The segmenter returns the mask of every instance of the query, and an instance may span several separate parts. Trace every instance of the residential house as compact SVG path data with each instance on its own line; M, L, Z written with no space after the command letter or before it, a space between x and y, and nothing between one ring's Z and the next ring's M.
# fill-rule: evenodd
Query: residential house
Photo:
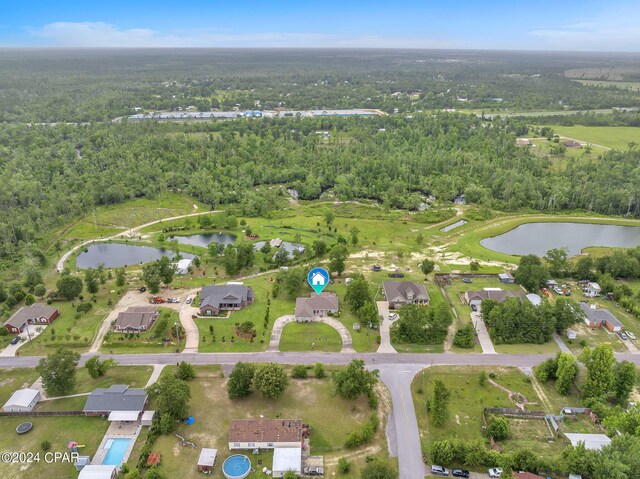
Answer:
M304 428L301 420L297 419L273 419L259 418L261 419L237 420L233 420L230 426L228 438L228 446L230 450L243 449L264 449L287 448L298 448L302 447Z
M525 472L519 471L521 472L512 472L512 477L516 479L545 479L545 478L530 472Z
M515 279L513 275L509 272L506 272L498 274L498 277L501 282L505 284L511 284L515 283Z
M217 449L209 448L202 448L200 454L197 465L198 471L210 474L213 470L214 465L216 460L217 453Z
M31 412L41 398L41 394L38 390L26 388L28 389L21 389L14 392L6 403L4 404L3 409L4 412Z
M567 330L566 333L567 338L572 340L577 339L577 332L573 330Z
M583 290L584 295L587 297L591 298L599 296L601 293L601 288L599 284L594 282L589 282L587 284Z
M130 307L125 311L119 313L115 322L114 330L121 332L141 332L148 331L159 316L158 308L154 306L133 306L135 307Z
M585 316L585 320L584 320L588 327L592 328L596 328L604 325L610 332L618 332L623 331L624 326L608 309L599 308L594 304L589 306L585 303L578 303Z
M232 310L240 310L253 303L254 299L254 293L252 288L237 283L235 284L229 284L222 286L211 285L203 287L200 294L200 314L207 316L216 315L221 311Z
M308 298L296 298L295 316L296 322L309 322L318 320L331 314L337 313L339 309L339 301L337 296L335 293L327 292L323 292L319 294L313 294Z
M469 291L465 292L465 300L472 308L474 307L479 308L483 300L488 299L493 299L500 303L501 303L510 298L519 298L520 300L524 300L525 296L522 291L508 291L496 288L497 289L490 288L486 288L479 291Z
M579 142L572 140L567 140L569 141L560 142L561 145L571 149L578 149L582 148L582 146Z
M520 146L532 146L533 144L530 139L526 138L518 138L516 141L517 145Z
M424 285L418 283L406 281L405 282L385 281L383 284L383 289L384 295L389 305L389 309L396 309L408 304L429 305L430 299L429 295Z
M59 311L54 307L40 303L36 303L30 306L21 308L8 319L3 325L9 333L16 334L23 332L26 325L29 324L42 324L47 325L52 323L59 315Z
M134 412L139 415L146 405L148 399L146 391L141 388L131 388L127 385L113 385L108 388L96 388L88 397L83 410L87 416L97 416L108 415L115 411Z

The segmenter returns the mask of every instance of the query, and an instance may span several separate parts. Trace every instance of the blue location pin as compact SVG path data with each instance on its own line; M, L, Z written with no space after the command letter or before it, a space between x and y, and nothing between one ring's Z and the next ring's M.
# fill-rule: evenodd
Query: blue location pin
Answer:
M329 273L325 269L321 268L313 268L308 274L308 283L317 294L320 294L329 283Z

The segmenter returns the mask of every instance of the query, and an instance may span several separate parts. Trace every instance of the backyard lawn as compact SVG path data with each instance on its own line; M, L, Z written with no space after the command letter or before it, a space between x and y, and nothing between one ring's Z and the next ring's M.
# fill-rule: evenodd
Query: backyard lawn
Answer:
M5 403L10 398L14 391L31 386L33 382L37 380L39 376L34 369L0 369L0 405Z
M7 451L40 453L41 461L28 464L12 464L0 463L0 477L15 479L28 479L50 477L65 479L77 478L78 474L72 463L67 462L49 463L44 462L44 452L41 447L42 440L48 440L51 445L50 452L68 452L67 447L68 442L72 440L85 447L80 449L80 453L93 456L100 442L108 427L108 422L100 417L33 417L28 419L33 425L33 429L28 433L21 435L15 433L16 426L25 421L25 417L12 417L0 418L0 428L3 432L0 436L0 450Z
M197 378L189 382L191 389L190 413L196 419L192 426L181 425L177 433L196 444L196 448L182 447L175 435L161 436L152 448L152 452L159 452L163 458L160 469L164 477L177 477L188 479L202 477L197 471L196 464L201 446L218 448L218 457L212 478L222 478L221 464L230 453L227 443L228 428L232 419L245 419L261 417L272 418L299 418L311 427L311 454L324 456L326 478L337 472L336 465L338 457L353 454L353 477L359 477L359 470L365 462L362 449L347 451L341 447L350 431L358 428L371 413L365 396L353 401L341 399L335 396L332 383L329 377L322 379L292 380L284 396L277 400L265 400L254 394L247 398L232 401L227 398L226 380L217 366L196 366ZM372 443L366 446L373 449L369 452L387 456L383 423ZM255 469L261 470L256 461L260 458L265 466L271 467L271 453L254 456L248 451L244 451L250 458ZM140 450L137 444L129 462L134 464ZM269 477L257 472L252 477L263 479Z

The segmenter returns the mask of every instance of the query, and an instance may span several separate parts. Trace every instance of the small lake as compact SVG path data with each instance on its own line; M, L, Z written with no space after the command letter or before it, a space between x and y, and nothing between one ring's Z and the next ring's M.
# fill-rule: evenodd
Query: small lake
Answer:
M207 247L212 243L216 243L224 245L232 244L236 241L236 237L229 234L216 233L214 234L199 234L184 236L172 236L167 239L171 240L175 239L178 243L208 248Z
M78 268L94 268L101 264L108 268L135 265L141 263L145 263L157 260L164 256L173 257L173 252L169 250L163 250L154 247L115 243L98 243L88 246L86 250L79 254L76 260L76 264ZM181 253L184 258L193 258L193 254Z
M447 232L465 224L467 224L467 220L460 220L455 222L440 229L441 232Z
M533 254L544 256L548 250L556 248L566 247L570 257L580 254L583 248L594 246L629 248L640 245L640 227L611 225L572 223L564 222L542 222L523 224L503 234L481 240L480 244L488 249L507 254L520 255Z

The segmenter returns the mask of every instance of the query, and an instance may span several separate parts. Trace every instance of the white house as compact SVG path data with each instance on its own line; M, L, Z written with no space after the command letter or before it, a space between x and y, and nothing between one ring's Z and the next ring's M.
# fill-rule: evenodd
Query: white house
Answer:
M7 402L3 405L3 412L31 412L41 398L40 391L33 389L21 389L14 392Z
M295 447L291 448L274 448L272 473L274 478L282 478L287 471L294 471L297 475L301 475L302 471L302 463L301 459L302 451L301 447Z
M589 282L583 290L583 292L586 297L590 297L592 298L600 295L601 293L601 288L599 284L594 282Z

